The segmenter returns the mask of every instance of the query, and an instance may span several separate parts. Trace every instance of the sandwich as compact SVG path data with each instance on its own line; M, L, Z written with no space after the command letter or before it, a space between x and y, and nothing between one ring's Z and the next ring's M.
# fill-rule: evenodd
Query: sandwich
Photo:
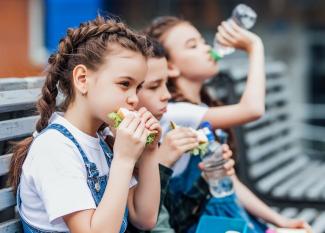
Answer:
M196 130L192 128L189 128L190 130L196 134L198 139L199 145L195 148L190 151L190 154L195 156L200 155L201 157L203 156L207 153L208 149L208 139L203 129L200 129ZM175 129L179 127L179 126L174 123L175 122L171 121L170 124L171 129Z
M131 111L125 108L120 108L117 112L113 112L108 114L108 118L113 121L114 124L113 125L114 128L118 128L120 124L127 115L131 114L137 116L138 116L138 113L133 111ZM146 145L152 144L155 139L155 137L158 132L156 131L149 131L149 135L147 137L146 141Z

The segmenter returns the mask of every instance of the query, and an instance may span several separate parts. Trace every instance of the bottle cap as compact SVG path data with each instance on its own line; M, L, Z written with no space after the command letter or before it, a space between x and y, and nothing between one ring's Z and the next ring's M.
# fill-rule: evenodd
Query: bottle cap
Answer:
M222 57L216 50L212 49L209 51L209 52L211 56L215 61L219 61Z
M210 123L206 121L205 121L201 123L199 127L201 130L202 128L204 132L207 137L209 142L214 141L216 140L214 139L216 139L212 129L212 127Z

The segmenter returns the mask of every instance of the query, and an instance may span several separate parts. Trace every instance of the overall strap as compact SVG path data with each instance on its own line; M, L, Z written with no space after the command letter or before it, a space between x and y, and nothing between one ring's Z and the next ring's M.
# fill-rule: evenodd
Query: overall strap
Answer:
M113 158L113 154L111 150L105 141L100 137L100 145L105 155L105 157L109 168L111 165L111 163Z

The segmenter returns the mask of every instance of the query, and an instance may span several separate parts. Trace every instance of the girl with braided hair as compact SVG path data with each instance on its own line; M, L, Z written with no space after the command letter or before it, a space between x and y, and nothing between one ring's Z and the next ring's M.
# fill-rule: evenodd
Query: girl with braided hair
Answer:
M76 232L80 233L101 232L125 232L128 218L139 229L149 229L154 227L157 219L160 196L159 172L156 153L160 132L159 122L144 108L139 109L137 115L128 114L117 129L112 131L115 138L114 146L110 148L104 141L99 132L103 125L111 126L106 115L123 107L134 111L138 102L137 93L145 77L147 70L146 58L151 52L151 46L144 35L137 34L120 21L99 16L94 20L81 24L77 29L68 29L67 34L59 43L58 51L50 56L47 75L37 107L40 117L36 125L36 131L33 136L26 139L16 145L10 166L10 183L17 195L17 204L24 232ZM155 141L150 146L145 146L149 130L156 130L158 134ZM59 106L56 100L59 93L63 95L63 102L59 105L60 113L55 106ZM133 176L135 164L137 168L137 181Z

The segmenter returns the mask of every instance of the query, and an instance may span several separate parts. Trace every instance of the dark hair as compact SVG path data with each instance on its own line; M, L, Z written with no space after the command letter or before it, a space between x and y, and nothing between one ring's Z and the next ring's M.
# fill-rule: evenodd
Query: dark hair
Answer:
M161 43L156 40L157 39L151 38L149 36L148 40L149 39L152 49L152 52L150 57L157 58L165 58L166 56L166 52L164 48Z
M36 131L40 132L47 127L51 116L56 109L57 104L56 99L59 92L63 94L64 98L62 105L60 107L62 111L66 111L68 107L74 100L74 92L73 83L71 77L74 67L79 64L83 64L88 68L92 70L96 70L103 64L105 56L110 53L110 44L118 44L123 48L138 52L146 57L151 54L151 50L150 44L145 36L135 32L129 28L123 23L116 19L105 18L101 16L97 16L94 20L83 23L77 28L69 28L65 37L61 39L58 46L58 50L49 57L46 79L41 92L41 96L36 105L40 117L36 125ZM13 156L11 160L9 175L9 183L13 188L15 192L19 183L23 164L27 155L30 146L33 141L33 137L29 137L24 140L16 144L13 149Z
M144 31L149 37L154 38L160 42L164 47L164 35L170 30L176 26L182 23L190 23L190 22L180 18L172 16L161 16L163 17L158 17L154 19L151 23ZM173 102L192 102L184 96L179 89L176 81L177 77L173 77L168 79L167 86L171 94ZM211 107L217 106L221 106L224 104L220 101L212 98L209 94L206 88L203 86L200 92L202 102L206 104ZM234 135L231 129L227 129L229 136L229 144L234 153L235 150ZM165 46L166 59L170 59L169 52ZM193 104L198 104L197 102Z

